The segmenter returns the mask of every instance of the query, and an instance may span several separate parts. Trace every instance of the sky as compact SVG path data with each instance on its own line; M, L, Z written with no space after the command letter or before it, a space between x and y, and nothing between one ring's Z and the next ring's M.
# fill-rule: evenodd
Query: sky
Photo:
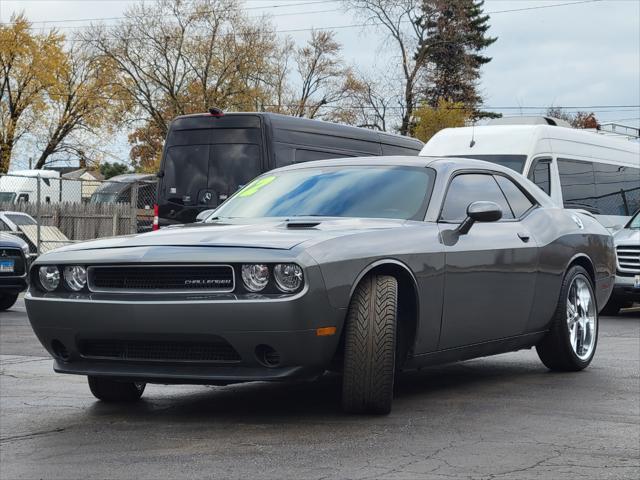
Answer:
M601 122L613 121L640 127L640 0L485 0L485 13L491 14L489 34L499 39L484 52L493 59L483 70L480 88L488 110L499 111L505 115L540 114L550 105L575 107L581 110L594 111ZM322 0L244 0L249 15L271 14L277 30L322 29L333 27L347 62L360 71L386 70L394 52L383 31L374 27L339 27L363 23L359 19L341 9L340 1ZM86 19L118 17L137 0L0 0L0 22L7 22L13 12L24 11L32 22L61 22L54 24L68 32L89 23ZM309 31L281 33L291 36L299 45L309 38ZM113 141L116 150L126 149L121 137ZM55 23L46 23L38 26L51 26Z

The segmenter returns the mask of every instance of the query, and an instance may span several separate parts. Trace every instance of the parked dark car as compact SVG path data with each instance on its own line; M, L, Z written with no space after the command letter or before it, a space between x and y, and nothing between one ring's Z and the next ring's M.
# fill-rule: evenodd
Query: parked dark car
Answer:
M624 227L614 233L614 243L616 250L617 266L614 289L610 299L603 312L610 315L616 315L621 308L627 308L633 306L633 302L640 302L640 209L635 214Z
M551 370L574 371L585 368L593 359L598 335L598 309L605 305L613 287L615 256L611 234L590 215L558 208L542 190L513 170L479 160L383 157L324 161L290 166L267 173L246 185L202 223L142 235L101 240L64 247L40 257L32 270L32 282L26 301L29 319L38 337L53 356L56 372L86 375L95 397L108 401L137 400L147 383L223 383L317 377L328 369L343 371L343 408L350 412L390 412L395 371L533 347Z
M370 130L314 120L269 113L223 113L213 110L214 114L202 114L178 117L171 123L165 144L159 175L160 179L157 204L158 226L194 222L199 212L216 207L241 187L263 172L288 165L323 159L364 156L397 155L418 155L423 145L419 140Z
M27 277L29 265L29 247L27 243L16 236L0 232L0 311L6 310L12 307L15 303L18 297L19 293L27 289Z

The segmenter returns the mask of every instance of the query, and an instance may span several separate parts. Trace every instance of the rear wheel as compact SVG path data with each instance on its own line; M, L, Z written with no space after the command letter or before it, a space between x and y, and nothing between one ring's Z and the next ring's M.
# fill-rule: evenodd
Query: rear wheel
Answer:
M18 293L13 294L7 293L1 293L0 296L0 311L4 311L12 307L16 302L18 298Z
M394 277L385 275L370 275L361 281L355 291L349 307L346 324L342 403L344 411L351 413L363 413L388 414L391 409L395 371L395 360L397 321L397 281Z
M581 370L588 366L592 359L596 349L598 330L598 314L592 282L586 270L579 266L574 266L566 274L562 284L560 298L551 325L549 333L536 347L539 357L548 369L562 371L576 371Z
M132 382L121 382L108 377L104 377L88 376L88 384L93 395L100 400L107 402L133 402L138 400L142 395L146 387L146 383Z

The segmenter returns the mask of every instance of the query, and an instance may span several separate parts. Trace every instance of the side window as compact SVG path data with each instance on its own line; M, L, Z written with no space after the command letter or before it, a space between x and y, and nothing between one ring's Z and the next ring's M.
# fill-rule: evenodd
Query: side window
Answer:
M534 206L534 204L511 179L500 175L496 175L495 178L506 198L512 210L515 217L519 218Z
M11 231L11 230L6 223L2 220L0 220L0 231Z
M539 187L546 193L550 195L551 191L550 170L550 159L535 159L533 164L529 172L528 178Z
M488 201L495 202L503 209L503 219L513 219L514 217L506 199L492 175L488 174L462 174L453 178L450 184L445 198L441 216L442 220L450 222L462 222L466 216L466 211L469 204L475 201Z
M23 202L27 203L28 201L29 203L29 194L23 193L22 193L18 196L17 201L18 203Z
M583 208L595 213L599 213L596 207L595 194L595 185L593 163L559 158L557 162L564 204L564 208Z
M599 213L606 215L621 215L623 216L632 215L638 207L640 202L640 170L630 167L599 163L594 163L594 172L596 188L596 197L595 202Z

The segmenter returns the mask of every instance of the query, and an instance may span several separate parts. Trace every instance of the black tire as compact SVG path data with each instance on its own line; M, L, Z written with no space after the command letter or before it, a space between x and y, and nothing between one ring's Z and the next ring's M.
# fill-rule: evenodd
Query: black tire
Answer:
M4 311L7 310L13 306L16 302L18 298L18 293L13 294L9 293L1 293L0 296L0 311Z
M391 410L395 370L397 323L397 281L394 277L385 275L371 275L364 278L356 289L350 303L346 320L342 404L343 410L350 413L388 414Z
M599 326L597 305L595 309L595 320L594 343L591 352L587 358L581 359L574 351L571 345L569 328L567 322L567 301L570 287L576 278L581 278L586 281L591 294L592 302L596 301L592 280L586 270L580 266L573 266L566 273L562 283L560 297L550 325L550 330L543 340L536 347L537 353L545 366L551 370L558 371L578 371L588 367L596 351Z
M93 395L100 400L106 402L133 402L139 400L145 390L146 384L134 382L121 382L108 377L104 377L88 376L88 384Z

